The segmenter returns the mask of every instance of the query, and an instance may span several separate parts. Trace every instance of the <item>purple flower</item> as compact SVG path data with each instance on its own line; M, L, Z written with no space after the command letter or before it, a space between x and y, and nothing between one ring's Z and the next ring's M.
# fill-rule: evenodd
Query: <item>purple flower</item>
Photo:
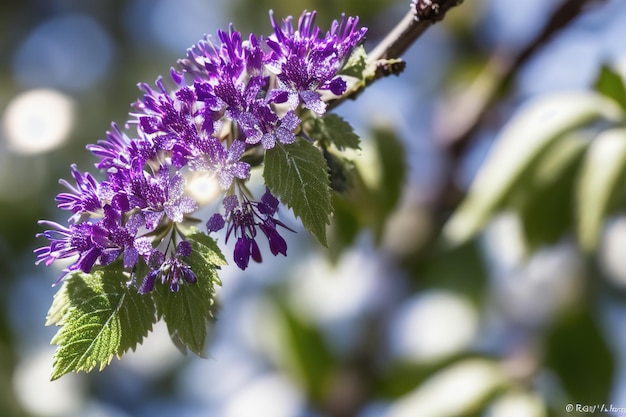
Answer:
M167 187L167 199L163 204L165 214L174 222L179 223L183 221L184 215L192 212L197 209L197 203L191 198L183 195L186 181L180 172L176 172L169 180Z
M57 283L68 273L76 271L90 272L96 263L100 265L107 265L115 261L126 248L133 250L134 237L132 232L118 224L115 210L108 205L105 209L105 217L98 223L83 222L66 227L54 222L40 221L41 224L52 228L37 235L49 239L50 245L35 249L38 259L37 263L44 262L45 265L50 265L58 259L64 259L77 256L77 260L63 271L63 273L56 282ZM125 258L126 267L133 267L132 256Z
M295 136L294 131L300 123L300 120L294 111L289 111L280 119L272 113L268 114L265 120L264 126L266 131L261 137L249 138L246 141L247 143L254 144L260 141L264 149L270 149L274 147L277 141L286 144L292 144L295 140Z
M145 294L151 292L154 288L156 280L160 278L162 284L168 283L171 291L175 292L179 291L180 285L185 282L192 284L197 283L197 277L190 267L182 258L191 255L192 247L190 242L182 240L177 246L175 254L167 260L162 253L155 251L148 262L151 270L145 277L139 288L139 294Z
M145 225L148 230L152 230L157 227L165 216L175 223L183 222L185 214L189 214L197 209L197 203L191 198L184 195L185 183L185 179L180 172L176 172L170 177L168 170L163 167L157 171L155 177L146 172L132 179L127 192L130 196L130 206L140 208L145 220Z
M203 145L203 152L190 160L190 166L192 170L201 171L207 171L216 175L220 188L226 190L230 188L233 181L236 178L243 180L248 178L250 171L250 164L239 161L245 150L245 144L241 141L237 140L233 141L227 150L218 140L207 140Z
M228 32L218 31L219 46L214 44L210 36L206 36L195 45L187 50L187 58L178 61L184 72L191 74L195 79L214 80L226 74L237 80L244 71L251 76L256 76L262 74L265 54L257 38L252 33L244 43L240 32L234 30L231 24Z
M112 123L111 131L106 132L106 140L99 140L97 144L87 145L87 149L91 151L96 156L100 158L100 162L95 165L99 169L108 170L112 168L117 169L128 169L131 165L131 159L128 150L131 143L131 139L126 134L122 132L116 124Z
M207 228L210 233L220 230L227 222L226 242L233 233L237 240L234 247L233 258L239 268L245 271L251 258L256 262L262 262L262 256L256 240L258 227L268 239L271 253L276 256L279 252L286 256L287 248L286 240L278 233L276 226L280 226L294 232L281 221L273 218L277 211L279 202L267 189L260 202L251 201L244 197L242 202L234 195L225 198L223 203L226 215L214 214L207 223Z
M76 184L75 188L65 180L58 181L72 192L68 193L61 193L57 195L58 207L62 209L71 211L74 214L69 218L70 222L75 223L79 222L83 217L87 216L91 213L101 212L102 208L101 197L110 197L106 191L107 186L101 187L92 175L88 173L83 174L77 169L76 165L71 165L71 172Z
M293 110L301 100L305 107L319 114L324 114L326 105L318 91L328 90L337 95L342 95L346 88L346 82L336 75L355 47L363 41L366 29L357 27L358 19L343 16L340 22L334 21L329 32L322 34L320 28L314 25L316 12L304 12L300 17L297 28L293 28L291 16L284 20L280 26L274 19L273 14L269 14L275 33L265 41L272 51L271 58L267 65L275 72L280 83L280 87L289 93L289 102Z
M279 233L278 226L291 230L276 218L279 202L268 190L258 201L252 201L244 183L250 176L250 161L278 144L287 146L295 142L304 108L322 115L326 110L326 99L329 94L340 95L346 91L346 83L338 74L355 47L363 41L366 29L357 27L358 19L344 16L325 33L315 24L315 13L304 12L295 27L290 16L279 24L270 14L273 33L269 37L243 36L231 26L225 31L218 31L216 40L206 36L187 51L187 57L179 61L180 70L171 69L169 81L159 77L153 86L140 82L141 97L136 103L124 130L114 123L104 139L86 147L98 159L95 165L105 176L100 182L92 174L70 167L74 182L60 181L68 190L57 195L58 208L72 212L67 226L52 222L40 222L50 228L37 236L48 238L48 245L35 250L39 262L49 265L58 259L77 258L64 272L81 271L88 273L96 266L105 266L121 258L126 271L136 271L138 262L145 262L149 271L141 280L139 292L151 292L157 280L168 284L173 292L184 282L193 283L198 279L185 260L191 254L192 246L184 240L176 245L177 236L184 237L178 224L193 220L187 216L198 208L196 201L185 195L186 174L189 170L205 172L213 176L227 196L223 198L224 214L214 214L207 222L208 232L216 232L226 226L226 240L235 235L234 260L241 269L247 269L250 259L261 263L262 257L256 238L262 233L267 239L271 253L287 255L287 243Z

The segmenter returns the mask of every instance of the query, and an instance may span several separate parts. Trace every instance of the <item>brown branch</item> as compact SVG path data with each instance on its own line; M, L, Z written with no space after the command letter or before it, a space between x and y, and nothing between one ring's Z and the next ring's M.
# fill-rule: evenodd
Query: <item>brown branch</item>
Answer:
M368 61L371 63L384 59L395 59L400 58L407 49L433 24L442 20L445 16L449 9L462 3L463 0L414 0L411 5L411 9L396 26L368 55Z
M368 55L367 64L368 68L367 72L373 73L372 77L368 79L365 85L359 85L342 96L329 102L328 110L337 106L347 99L354 99L368 86L377 80L390 75L397 75L405 69L405 63L399 59L407 49L432 25L445 17L449 9L462 3L464 0L412 0L411 9L403 18Z

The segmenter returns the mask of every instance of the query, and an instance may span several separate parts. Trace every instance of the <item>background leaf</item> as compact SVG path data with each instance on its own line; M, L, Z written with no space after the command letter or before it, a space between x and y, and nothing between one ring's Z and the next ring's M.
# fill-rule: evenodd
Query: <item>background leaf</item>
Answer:
M333 250L329 251L330 258L336 260L344 249L351 245L360 231L364 229L372 230L376 244L380 242L384 233L388 218L396 208L401 197L406 175L406 167L403 161L405 149L403 144L393 131L379 128L373 132L374 147L377 159L377 169L371 169L379 174L374 179L368 182L362 177L360 170L370 169L371 167L357 165L346 171L347 179L347 184L344 192L333 193L333 204L334 212L331 233L331 245Z
M608 130L600 134L592 143L585 157L581 172L577 190L578 228L579 240L582 248L588 251L595 249L604 223L604 219L614 198L621 195L618 189L622 186L624 174L626 173L626 128Z
M546 348L545 357L546 365L553 370L562 382L571 399L584 404L593 404L607 402L615 371L615 364L610 353L610 349L594 316L587 305L580 305L560 318L546 336Z
M303 226L316 237L322 245L327 246L326 235L326 227L330 222L329 218L332 211L329 179L327 164L320 150L310 143L302 139L298 139L293 144L285 145L279 143L273 148L266 152L264 171L265 182L273 194L279 197L282 203L293 209L294 214L302 219Z
M214 317L215 303L215 287L221 284L216 271L220 265L225 265L226 261L213 239L195 228L186 236L193 245L193 253L185 259L196 275L198 281L194 284L182 284L177 292L171 292L168 285L158 285L154 293L159 317L162 317L167 325L170 336L175 345L182 349L189 349L199 356L203 356L210 322Z
M332 354L326 343L320 330L314 326L300 319L288 309L278 304L282 318L288 351L293 354L292 362L294 378L298 379L304 385L314 401L322 401L328 390L332 375L336 365Z
M616 101L621 106L623 110L626 110L626 88L622 76L608 66L604 65L601 69L595 85L596 89L602 94Z
M594 92L561 92L539 98L522 108L503 130L472 184L466 198L444 227L444 235L450 242L461 243L470 238L480 230L494 211L498 209L522 177L527 174L537 160L552 143L566 133L599 119L618 120L621 116L621 112L613 102Z
M534 167L518 185L511 198L511 203L518 212L520 217L527 250L530 252L539 247L556 243L573 226L575 213L572 208L575 200L575 187L577 175L584 153L592 139L592 135L586 132L575 131L560 138L541 155Z
M101 370L110 363L114 354L119 357L129 349L135 349L151 329L156 319L152 297L139 295L136 289L126 285L127 277L121 270L114 267L109 267L90 274L78 273L69 276L60 290L64 294L57 296L58 306L53 308L53 316L61 328L51 342L58 345L54 360L52 379L56 379L71 371L83 371L88 372L97 366ZM60 313L64 313L62 319L57 320Z

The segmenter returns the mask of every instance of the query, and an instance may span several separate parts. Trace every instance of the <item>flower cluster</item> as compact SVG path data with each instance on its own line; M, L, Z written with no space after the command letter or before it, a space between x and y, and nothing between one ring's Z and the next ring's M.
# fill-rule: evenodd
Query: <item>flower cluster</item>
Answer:
M141 293L151 292L156 282L167 283L172 291L177 291L181 283L194 283L198 279L186 261L193 249L181 230L199 204L186 194L187 176L191 171L213 177L223 192L223 212L214 213L207 223L207 232L215 232L226 226L226 239L235 235L234 261L242 269L246 269L250 258L260 263L261 255L256 239L258 229L267 238L272 255L287 254L287 245L276 226L291 230L275 218L279 203L269 190L256 202L244 185L251 172L250 157L275 146L292 144L300 133L303 114L321 115L325 112L327 97L339 96L346 91L346 82L338 73L355 47L362 42L366 29L358 27L358 19L344 16L325 33L315 26L315 12L305 12L295 27L290 17L278 23L271 14L273 33L266 37L249 36L246 40L231 26L228 31L218 31L218 44L207 36L187 51L187 57L179 61L180 69L170 71L170 90L160 77L154 87L140 83L143 95L134 105L125 132L114 124L105 139L87 148L99 159L95 166L107 176L102 182L72 166L71 171L75 184L60 181L69 191L57 195L58 207L71 213L66 225L49 221L41 221L49 229L39 235L49 239L49 244L36 250L38 261L49 265L58 259L69 258L74 259L57 282L70 271L90 272L95 265L104 266L120 259L127 270L135 270L140 261L148 268L138 288Z

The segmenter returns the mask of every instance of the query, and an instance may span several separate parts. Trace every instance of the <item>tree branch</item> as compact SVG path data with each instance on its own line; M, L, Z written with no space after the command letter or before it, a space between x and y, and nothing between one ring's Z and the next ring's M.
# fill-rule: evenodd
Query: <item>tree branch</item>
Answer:
M413 0L411 4L411 9L389 34L368 54L368 62L373 63L385 59L398 59L431 25L443 19L450 8L461 4L463 0Z
M403 18L368 55L366 72L374 75L367 79L365 84L358 85L348 91L342 96L329 102L328 110L337 106L347 99L354 99L368 86L377 80L390 75L398 75L405 69L405 63L399 59L403 54L430 26L444 18L449 9L462 3L464 0L412 0L411 9Z

